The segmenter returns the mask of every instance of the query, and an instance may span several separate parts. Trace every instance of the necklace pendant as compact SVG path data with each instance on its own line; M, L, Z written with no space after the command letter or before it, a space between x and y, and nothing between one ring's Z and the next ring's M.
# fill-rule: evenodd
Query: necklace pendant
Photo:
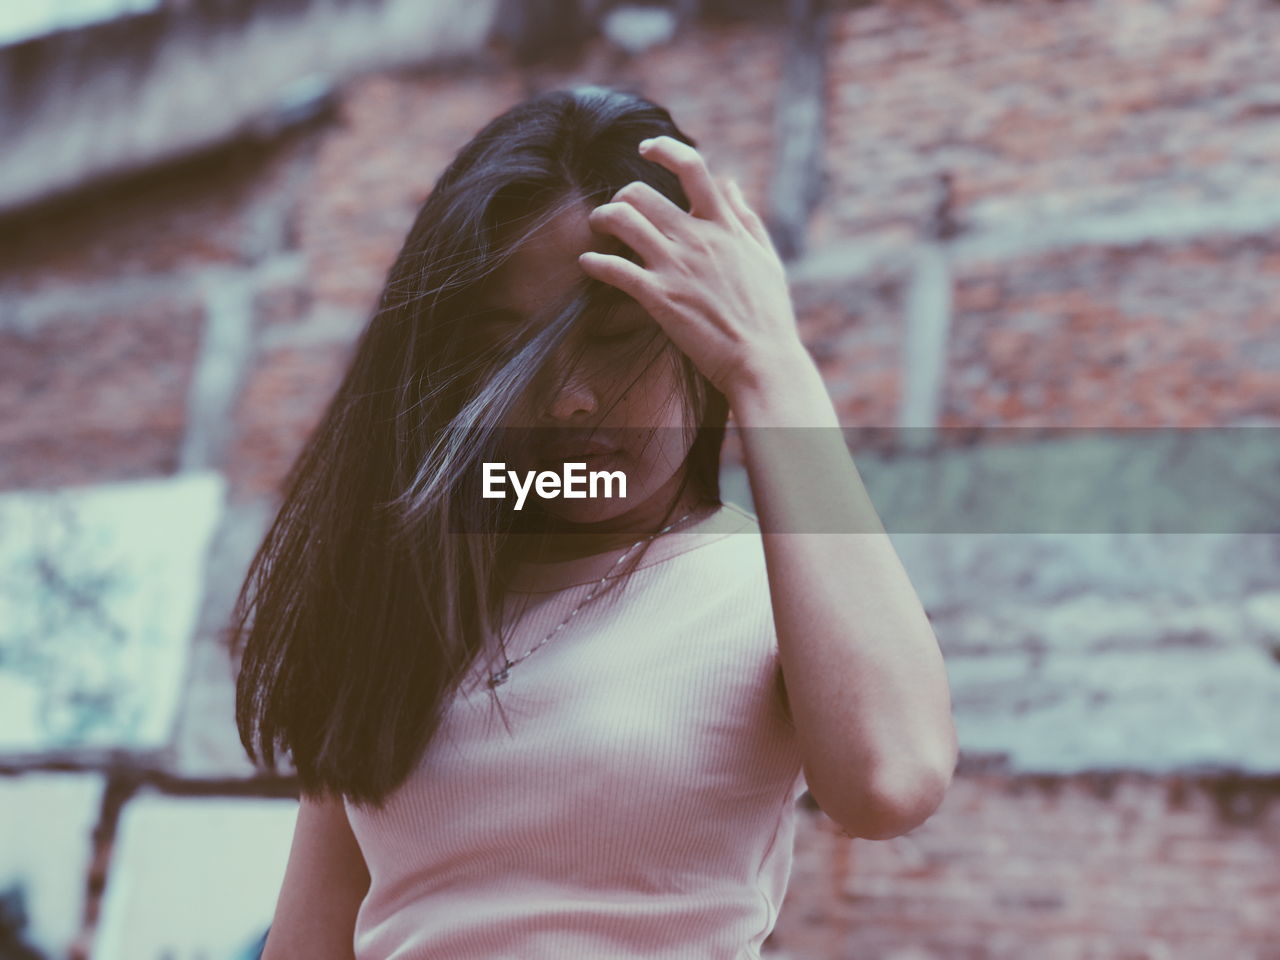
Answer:
M507 681L510 672L505 668L500 671L492 675L488 681L488 685L491 689Z

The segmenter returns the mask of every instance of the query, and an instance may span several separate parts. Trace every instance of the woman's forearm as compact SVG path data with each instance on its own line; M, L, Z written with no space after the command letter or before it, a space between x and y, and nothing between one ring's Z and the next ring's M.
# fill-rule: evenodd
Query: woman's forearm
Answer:
M824 811L853 835L874 838L897 835L922 823L937 807L955 769L957 747L945 666L935 635L906 572L868 496L840 430L837 415L817 369L807 354L798 354L756 376L731 397L763 539L782 669L809 790Z

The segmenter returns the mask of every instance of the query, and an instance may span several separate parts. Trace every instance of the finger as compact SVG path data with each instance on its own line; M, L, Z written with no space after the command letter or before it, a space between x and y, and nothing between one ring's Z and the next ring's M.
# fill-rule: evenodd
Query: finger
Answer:
M736 180L728 180L727 193L731 200L743 223L755 238L768 249L773 249L772 239L763 221L755 211L748 204Z
M667 237L633 205L625 202L609 202L599 205L590 211L587 219L594 230L612 234L640 255L646 268L668 260Z
M741 196L735 195L733 191L733 182L729 176L723 175L715 178L723 196L727 199L728 205L744 228L749 228L745 216L745 203Z
M675 173L691 205L691 214L702 219L723 220L729 215L728 203L714 182L702 156L693 146L668 136L663 135L652 139L641 151L644 158L660 164Z
M620 189L613 197L614 202L624 202L636 208L652 224L668 238L673 241L680 239L682 228L690 215L669 198L644 181L633 181Z
M652 316L657 317L654 308L659 298L653 275L644 267L621 256L593 251L585 251L578 256L578 263L587 275L612 286L631 296Z

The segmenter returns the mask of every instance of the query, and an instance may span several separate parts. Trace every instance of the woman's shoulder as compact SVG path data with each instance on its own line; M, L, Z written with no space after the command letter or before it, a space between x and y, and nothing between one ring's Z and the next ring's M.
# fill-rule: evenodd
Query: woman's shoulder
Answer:
M649 543L640 564L641 568L700 551L705 547L739 535L759 534L759 523L753 515L736 504L724 502L691 524L661 535Z
M722 505L722 509L729 521L735 524L741 530L752 530L759 534L759 524L758 517L752 512L738 504L725 500Z
M698 532L687 534L670 547L676 562L667 565L671 575L695 581L703 588L709 587L722 592L739 591L756 592L764 585L767 598L767 586L763 544L758 520L751 512L735 504L726 502L711 522L701 525Z
M765 557L760 525L755 515L736 504L725 504L727 535L719 542L720 549L717 561L722 564L728 564L742 576L765 577Z

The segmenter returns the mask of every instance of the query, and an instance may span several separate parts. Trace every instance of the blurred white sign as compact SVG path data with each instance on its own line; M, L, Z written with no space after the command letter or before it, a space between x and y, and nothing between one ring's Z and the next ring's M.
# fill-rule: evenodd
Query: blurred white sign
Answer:
M42 492L0 494L0 755L51 754L99 749L154 750L169 744L186 669L188 649L203 595L206 553L222 512L226 484L219 473L189 473L171 478Z

